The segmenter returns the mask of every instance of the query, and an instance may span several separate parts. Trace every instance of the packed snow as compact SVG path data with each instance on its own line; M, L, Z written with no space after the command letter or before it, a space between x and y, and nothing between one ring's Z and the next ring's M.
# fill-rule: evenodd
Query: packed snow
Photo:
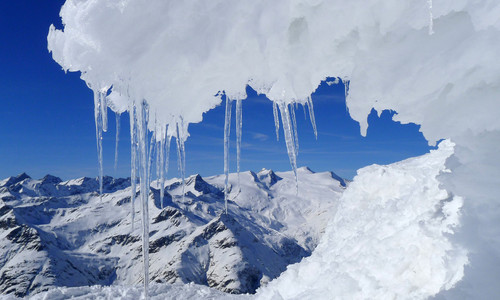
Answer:
M413 158L387 166L372 165L361 169L342 197L335 215L331 220L317 248L310 257L303 259L301 263L290 266L280 277L261 289L258 294L263 299L424 299L451 288L462 278L467 259L466 250L449 240L458 225L463 199L453 195L441 188L436 176L450 171L445 168L446 159L453 154L453 144L447 140L439 144L439 149L421 157Z
M131 129L134 152L132 174L140 173L142 191L149 183L147 127L157 134L156 141L176 137L180 170L184 170L183 143L188 136L188 124L202 121L202 114L220 103L223 96L231 100L244 99L246 84L272 99L277 130L279 109L291 165L296 170L298 143L294 122L294 103L309 103L309 97L321 81L335 75L345 83L348 109L352 117L360 123L362 134L368 129L367 116L373 107L380 112L385 108L397 111L396 121L421 123L421 131L431 143L447 137L456 144L454 153L446 163L451 172L438 178L450 194L463 197L461 226L449 251L456 253L467 248L470 263L455 288L438 297L492 298L500 293L496 280L500 277L500 208L498 196L500 192L500 152L496 151L500 143L500 59L500 3L495 0L400 1L396 0L346 1L328 0L228 1L174 1L152 0L145 4L143 0L67 0L61 11L64 28L49 27L48 47L56 61L67 71L80 71L82 78L94 92L98 151L100 153L102 131L106 130L106 105L116 112L131 111ZM423 297L450 286L461 277L454 264L447 267L457 272L453 279L438 280L442 287L427 287L425 281L412 287L423 291L414 297ZM372 273L373 282L381 282L386 273ZM378 289L361 285L362 293ZM403 294L399 287L392 287L392 293ZM334 240L323 247L335 249ZM143 212L147 215L147 206L142 198ZM414 270L424 276L426 268ZM422 264L430 263L422 257ZM438 241L441 235L431 237ZM315 289L310 285L303 290Z

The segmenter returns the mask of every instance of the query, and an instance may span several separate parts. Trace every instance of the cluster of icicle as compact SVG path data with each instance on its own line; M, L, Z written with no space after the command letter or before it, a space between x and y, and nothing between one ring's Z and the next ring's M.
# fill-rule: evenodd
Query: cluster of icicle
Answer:
M273 100L273 113L277 140L279 141L279 132L280 124L278 110L281 114L281 117L287 150L291 166L295 176L296 188L298 194L297 159L299 148L299 143L297 127L296 115L295 111L299 103L292 103L290 104L283 102L278 103ZM225 185L224 189L225 209L226 215L228 211L227 203L230 190L228 181L229 175L229 163L230 129L233 100L226 96L224 135L224 163ZM238 99L236 102L236 137L237 159L238 189L241 184L239 180L241 148L242 124L242 100ZM304 111L304 115L306 118L306 107L307 105L310 119L316 139L317 139L317 130L315 121L313 104L310 96L306 102L302 104Z
M131 154L131 226L133 231L135 220L135 203L137 192L137 178L139 178L140 190L139 196L141 208L143 264L145 292L147 297L149 278L149 209L148 205L149 195L149 190L152 181L153 161L155 161L156 183L160 193L160 204L163 209L165 182L168 171L171 140L173 136L176 141L179 173L182 179L182 197L184 197L185 181L185 150L184 143L186 138L182 129L185 125L181 117L173 129L166 125L157 123L156 118L149 121L150 115L149 108L146 101L130 101L128 109L130 122ZM279 117L280 112L287 150L296 179L296 186L298 192L297 169L297 159L299 147L296 116L295 112L298 104L288 104L284 102L273 102L273 112L276 130L276 137L278 141L280 124ZM228 179L229 171L230 129L231 125L232 103L236 101L236 141L238 184L239 189L239 179L242 135L242 99L233 100L222 94L226 101L224 135L224 163L225 185L224 189L225 213L228 214L228 198L230 191ZM108 102L106 89L94 90L94 114L95 120L99 175L99 188L101 200L103 193L103 148L102 144L103 132L107 132L107 116ZM307 109L316 139L317 133L312 101L309 97L303 106L305 118ZM120 125L120 113L116 112L115 171L117 166ZM154 128L151 134L148 128ZM149 124L154 120L154 126Z
M296 190L298 194L297 160L299 148L299 144L297 127L296 114L295 112L298 104L289 104L285 102L273 102L273 112L276 131L276 137L279 141L279 122L278 109L281 114L281 121L283 125L284 136L290 163L295 175L296 183ZM304 114L306 114L306 106L307 104L311 123L317 140L317 132L312 101L309 96L306 103L302 105L304 110Z
M185 161L185 152L183 131L179 129L184 125L181 118L174 130L168 131L168 125L155 124L152 134L148 131L149 119L149 107L145 101L137 102L131 101L128 109L130 118L131 154L131 226L133 231L135 220L135 203L137 191L137 178L139 178L140 192L139 197L141 208L143 265L144 269L144 282L146 297L149 280L149 211L148 203L149 197L149 189L151 184L153 165L153 159L155 163L156 175L162 209L164 204L164 191L166 176L168 172L170 147L173 132L176 141L179 172L182 178L182 187L184 195ZM103 188L103 169L102 142L103 132L107 132L107 110L106 91L95 91L94 95L96 132L99 167L99 174L100 196L102 200ZM115 167L117 163L120 114L116 114L116 121Z

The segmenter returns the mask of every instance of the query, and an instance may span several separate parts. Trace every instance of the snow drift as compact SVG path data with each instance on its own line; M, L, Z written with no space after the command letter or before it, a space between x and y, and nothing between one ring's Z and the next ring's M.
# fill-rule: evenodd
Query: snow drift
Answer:
M290 266L279 278L260 290L259 297L265 299L421 299L435 295L442 290L451 288L463 275L463 270L467 259L465 251L449 240L459 222L459 213L463 200L441 189L437 176L446 172L445 161L453 152L453 144L448 141L442 141L437 149L426 155L386 166L373 165L361 169L341 198L336 214L330 222L320 243L311 256L303 259L301 263Z
M304 103L320 82L328 76L336 76L349 81L347 103L351 117L360 122L362 134L366 132L368 114L372 108L397 110L399 122L417 122L430 142L449 137L456 145L456 151L448 163L452 173L439 179L452 193L463 196L463 227L455 239L470 252L470 266L465 269L464 278L448 296L457 297L453 293L478 298L490 298L500 293L496 278L500 278L500 207L498 197L500 193L500 154L496 149L500 143L500 96L500 3L495 0L400 1L396 0L346 1L335 0L215 1L67 0L61 11L64 29L49 28L48 47L54 58L65 70L82 72L82 78L100 97L96 104L96 117L101 113L100 122L105 124L106 105L118 112L140 106L140 123L155 130L157 124L170 124L168 135L186 139L188 123L201 121L202 113L220 103L220 98L212 96L223 90L229 99L242 99L247 83L280 105L292 166L295 157L288 104L294 102ZM142 100L147 101L149 109L143 117ZM142 129L140 143L147 143ZM146 155L142 159L142 166L146 164Z

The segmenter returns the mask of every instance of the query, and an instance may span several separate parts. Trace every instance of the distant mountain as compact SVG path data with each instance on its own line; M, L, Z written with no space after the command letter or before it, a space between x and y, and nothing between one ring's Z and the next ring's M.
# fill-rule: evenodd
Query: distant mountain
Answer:
M149 191L150 207L150 275L152 282L192 282L209 286L230 293L253 293L261 285L278 276L289 264L298 262L315 248L330 216L334 211L338 200L347 182L331 172L315 173L306 167L298 169L299 191L297 196L293 172L276 172L264 169L257 173L249 171L240 174L239 187L237 174L230 174L229 214L224 214L223 175L203 178L199 174L186 178L184 198L180 179L166 181L163 210L160 201L158 181L153 182ZM135 219L132 225L132 212L130 179L103 178L104 194L101 201L98 193L99 185L96 179L86 177L67 181L48 175L37 181L23 173L0 181L0 293L21 296L37 293L53 286L74 286L126 284L136 285L142 282L141 223L138 199L135 205Z

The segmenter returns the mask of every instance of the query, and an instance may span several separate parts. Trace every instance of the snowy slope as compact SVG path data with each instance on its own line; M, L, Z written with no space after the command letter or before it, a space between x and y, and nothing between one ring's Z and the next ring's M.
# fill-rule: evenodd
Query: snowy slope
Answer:
M446 140L439 144L439 149L425 155L385 166L373 165L361 169L341 198L335 214L330 221L320 243L311 256L290 267L279 278L260 290L258 294L261 299L427 299L442 291L451 289L462 279L467 259L466 250L453 241L452 236L457 231L463 199L443 189L437 177L449 172L444 163L453 153L454 144ZM464 294L458 294L455 299L470 299Z
M263 284L278 276L289 264L298 262L315 248L326 225L328 218L336 208L337 201L344 190L344 182L336 179L336 175L329 172L316 173L302 167L299 171L299 194L295 195L295 180L291 172L275 172L268 170L240 173L240 188L236 174L231 174L229 180L231 188L228 215L221 214L224 207L223 176L204 178L198 175L192 176L186 180L185 194L182 198L182 183L175 178L165 184L164 208L161 209L158 181L152 183L150 193L150 277L153 282L192 283L209 286L230 293L252 293ZM49 175L39 180L32 179L25 174L17 176L0 181L0 234L3 238L0 244L0 290L3 294L32 295L54 286L123 285L137 285L142 282L142 264L139 205L135 204L135 222L131 224L130 180L104 177L104 194L101 201L98 194L99 186L96 179L84 178L65 181Z

